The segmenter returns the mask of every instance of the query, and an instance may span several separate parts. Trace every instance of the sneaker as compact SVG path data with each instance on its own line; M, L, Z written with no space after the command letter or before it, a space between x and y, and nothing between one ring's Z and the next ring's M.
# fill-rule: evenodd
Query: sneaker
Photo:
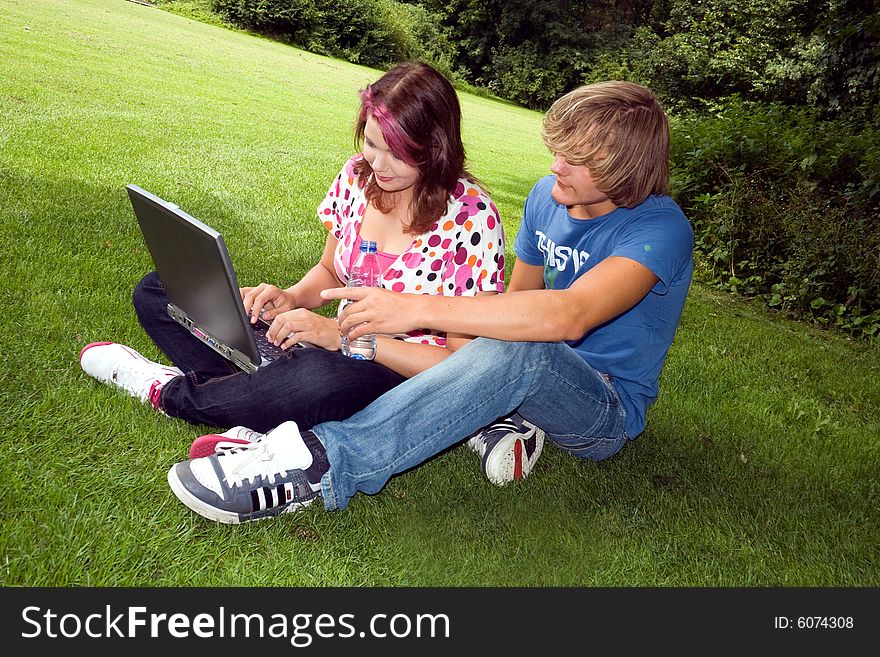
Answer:
M135 350L120 344L109 342L96 342L87 345L81 350L79 359L82 369L88 374L101 381L114 384L143 401L150 401L155 408L159 409L159 394L163 385L174 378L184 375L180 369L159 364L145 358Z
M189 458L193 459L220 454L260 440L266 435L242 426L236 426L220 434L206 434L195 439L190 447Z
M491 483L502 486L512 481L525 478L530 474L542 452L545 436L544 431L516 415L497 421L488 427L480 431L467 441L468 447L481 455L481 469Z
M282 424L259 440L218 454L177 463L168 470L167 478L172 491L183 504L201 516L219 522L233 524L270 517L304 508L319 496L320 483L313 484L308 481L305 470L312 464L312 455L302 438L295 422L290 421Z

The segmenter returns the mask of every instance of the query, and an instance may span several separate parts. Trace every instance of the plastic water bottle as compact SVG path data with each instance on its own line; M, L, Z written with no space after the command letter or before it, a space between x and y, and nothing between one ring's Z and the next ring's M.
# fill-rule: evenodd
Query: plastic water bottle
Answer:
M381 280L381 272L377 254L377 242L362 240L360 246L360 250L356 261L350 271L347 287L379 287ZM344 355L358 360L371 360L375 357L376 349L376 334L369 334L350 341L347 336L342 336L341 343L341 350ZM339 313L350 302L344 299L339 305Z

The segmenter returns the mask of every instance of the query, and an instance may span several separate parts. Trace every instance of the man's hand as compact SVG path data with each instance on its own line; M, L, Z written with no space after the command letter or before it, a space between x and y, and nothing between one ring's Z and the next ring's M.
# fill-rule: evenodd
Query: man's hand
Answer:
M280 313L275 318L266 333L269 341L285 350L297 343L307 343L333 351L339 350L341 345L341 335L335 319L323 317L309 310L300 308Z
M337 299L347 299L352 300L339 315L338 320L340 333L354 339L370 333L385 334L399 334L420 328L416 315L417 306L423 295L400 293L377 288L357 287L324 289L321 293L322 298L330 300Z
M282 313L296 308L295 299L289 291L283 290L271 284L262 283L255 287L239 288L246 314L253 325L260 317L268 323Z

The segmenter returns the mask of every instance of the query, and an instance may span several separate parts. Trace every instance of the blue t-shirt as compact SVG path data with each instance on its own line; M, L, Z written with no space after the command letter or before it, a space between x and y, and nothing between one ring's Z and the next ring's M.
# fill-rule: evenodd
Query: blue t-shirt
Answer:
M677 204L667 196L652 196L634 208L618 208L607 214L593 219L572 218L565 206L558 203L550 195L556 176L550 175L539 180L526 200L523 217L514 245L516 256L527 264L544 267L544 281L546 289L567 289L582 275L608 256L623 256L649 268L659 279L650 292L634 307L569 344L593 368L610 376L626 411L626 433L632 439L642 432L648 407L657 398L659 376L682 312L692 276L693 231L689 222Z

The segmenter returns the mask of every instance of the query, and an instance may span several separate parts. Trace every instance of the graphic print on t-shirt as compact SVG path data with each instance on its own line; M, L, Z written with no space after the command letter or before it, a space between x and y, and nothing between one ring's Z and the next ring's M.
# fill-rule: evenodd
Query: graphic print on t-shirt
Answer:
M556 278L560 272L564 272L569 267L573 268L572 278L576 277L581 268L585 265L591 255L587 252L569 246L557 244L540 230L535 230L536 247L544 254L544 276L545 286L549 289L553 289Z

